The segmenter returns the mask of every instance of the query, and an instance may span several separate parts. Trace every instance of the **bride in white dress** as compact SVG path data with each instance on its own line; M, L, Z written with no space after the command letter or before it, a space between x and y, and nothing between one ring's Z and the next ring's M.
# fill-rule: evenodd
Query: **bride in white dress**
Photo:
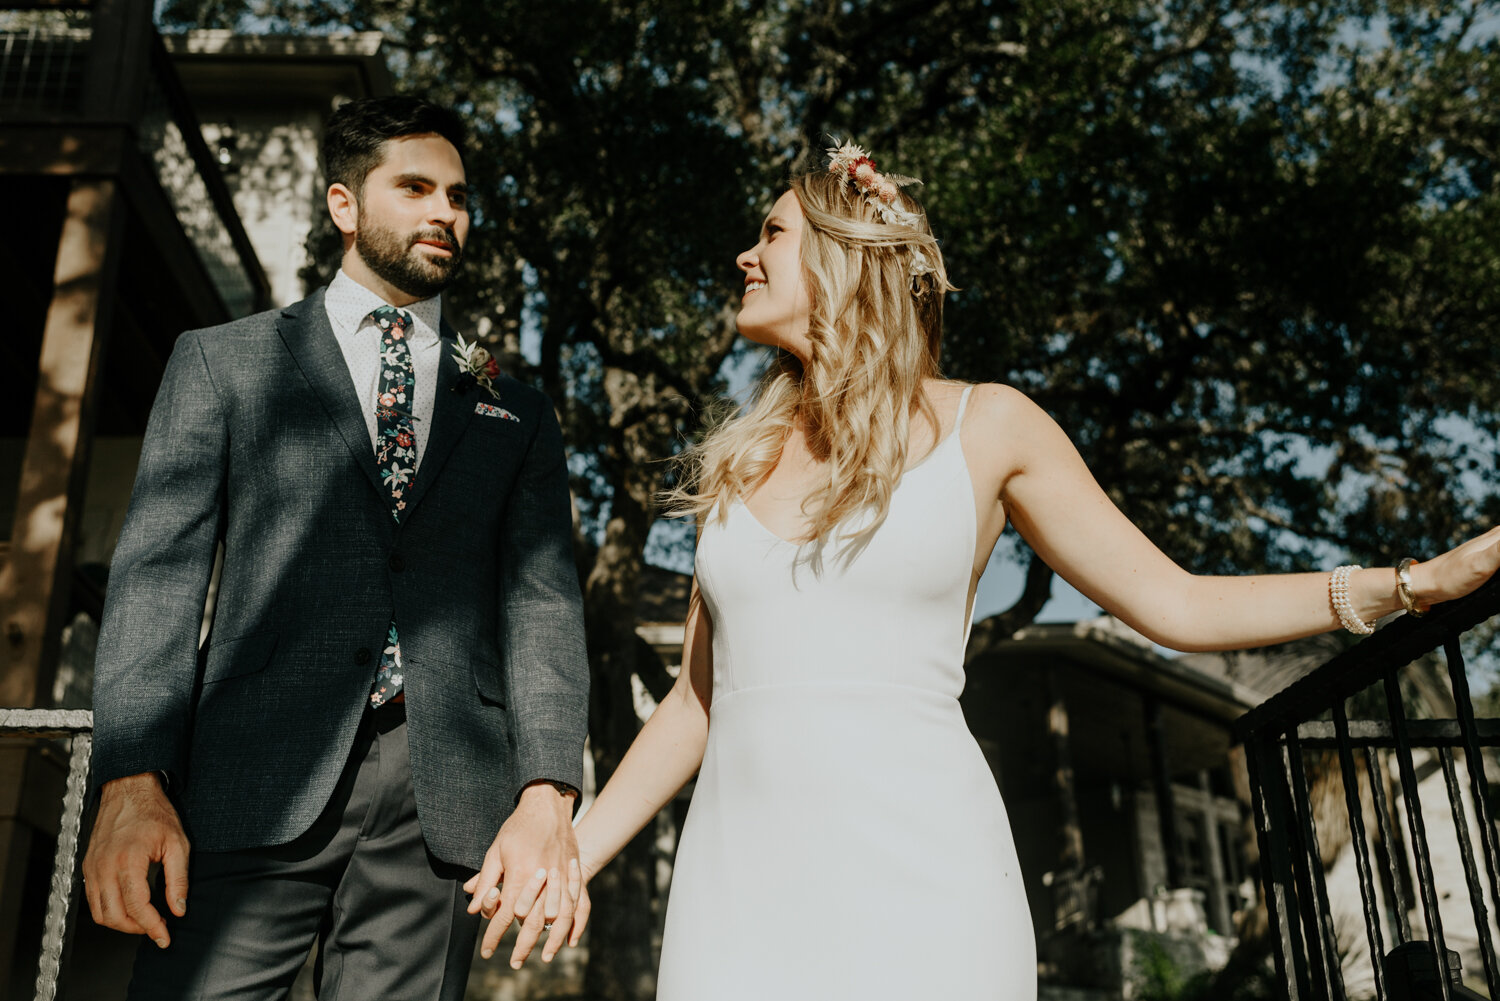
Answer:
M1005 807L957 702L975 585L1007 520L1054 569L1095 601L1156 642L1182 650L1243 648L1363 624L1403 607L1393 569L1348 569L1329 574L1203 578L1187 574L1163 555L1108 501L1062 430L1020 392L999 385L965 386L938 378L942 294L950 289L938 248L918 205L856 147L835 149L829 170L797 178L771 209L757 244L737 259L745 280L739 331L784 353L749 412L711 432L689 455L690 476L673 500L701 524L681 675L576 829L584 881L611 859L696 772L698 780L677 853L658 980L658 1001L916 1001L1032 1001L1037 991L1033 930ZM1494 572L1500 556L1496 530L1409 570L1410 590L1423 604L1466 594ZM584 892L571 927L555 929L543 952L549 960L565 937L575 943L589 912ZM517 957L528 952L542 930L539 905L518 936ZM526 917L545 874L539 872L514 909ZM487 951L504 930L490 928Z

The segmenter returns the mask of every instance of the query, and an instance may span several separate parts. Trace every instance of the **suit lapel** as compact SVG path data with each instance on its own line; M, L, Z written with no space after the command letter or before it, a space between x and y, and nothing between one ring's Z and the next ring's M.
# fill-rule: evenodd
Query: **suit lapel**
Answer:
M441 325L441 356L438 367L431 430L407 499L407 511L402 515L405 522L441 471L443 465L474 415L475 396L473 392L457 392L453 389L460 375L459 365L453 355L453 345L457 333L444 321Z
M389 504L375 460L373 445L346 362L328 320L324 302L324 291L320 289L307 298L283 311L275 323L278 333L326 410L332 423L383 502Z

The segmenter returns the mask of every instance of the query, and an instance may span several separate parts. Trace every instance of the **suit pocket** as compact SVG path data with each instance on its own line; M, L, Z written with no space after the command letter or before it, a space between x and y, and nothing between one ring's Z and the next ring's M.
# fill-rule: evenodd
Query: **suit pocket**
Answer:
M528 422L518 417L511 419L503 416L480 413L476 413L473 420L473 424L487 433L493 433L511 437L528 438L533 433L534 429Z
M276 632L268 631L249 634L224 641L212 641L207 656L204 673L204 683L209 684L258 672L266 668L279 636Z
M507 702L505 687L499 663L476 660L473 667L473 675L476 689L482 700L504 707Z

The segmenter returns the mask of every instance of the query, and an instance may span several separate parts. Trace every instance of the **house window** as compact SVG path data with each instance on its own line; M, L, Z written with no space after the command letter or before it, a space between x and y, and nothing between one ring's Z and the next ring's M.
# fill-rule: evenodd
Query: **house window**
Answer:
M1201 812L1179 809L1176 824L1180 856L1180 870L1185 885L1205 889L1210 874L1205 826L1207 820Z

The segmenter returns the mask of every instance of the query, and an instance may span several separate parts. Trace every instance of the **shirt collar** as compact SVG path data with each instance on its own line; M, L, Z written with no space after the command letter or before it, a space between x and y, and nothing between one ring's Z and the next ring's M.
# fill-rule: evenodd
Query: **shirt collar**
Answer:
M325 291L325 304L331 320L336 327L347 333L358 330L363 322L375 309L388 304L377 294L355 281L340 268ZM399 308L411 315L414 321L412 330L408 336L419 345L439 336L441 320L441 294Z

